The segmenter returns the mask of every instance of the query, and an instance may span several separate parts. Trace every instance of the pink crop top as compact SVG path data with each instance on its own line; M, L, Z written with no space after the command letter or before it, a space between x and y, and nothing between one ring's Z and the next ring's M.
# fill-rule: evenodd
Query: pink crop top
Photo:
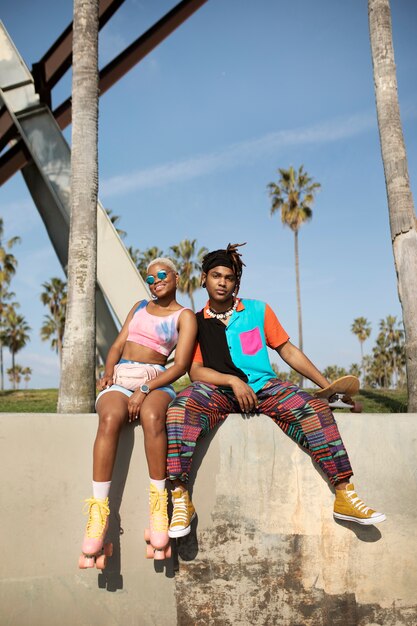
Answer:
M139 303L129 324L127 340L150 348L163 355L168 356L176 346L178 339L178 335L177 324L179 316L186 307L181 308L170 315L163 317L158 317L147 312L146 308L148 301L144 300Z

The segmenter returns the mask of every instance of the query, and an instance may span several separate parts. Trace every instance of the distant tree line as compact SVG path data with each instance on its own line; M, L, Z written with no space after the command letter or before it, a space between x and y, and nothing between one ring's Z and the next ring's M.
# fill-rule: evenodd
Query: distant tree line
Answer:
M356 318L351 325L351 332L357 336L360 343L361 351L361 363L354 363L347 368L334 364L326 366L323 370L323 374L328 380L332 381L349 374L360 378L363 387L384 388L406 388L405 350L404 333L402 325L395 316L389 315L379 321L379 331L370 355L363 355L363 344L369 337L371 333L371 324L365 317ZM281 371L275 362L272 366L278 378L291 381L297 384L299 376L295 371Z

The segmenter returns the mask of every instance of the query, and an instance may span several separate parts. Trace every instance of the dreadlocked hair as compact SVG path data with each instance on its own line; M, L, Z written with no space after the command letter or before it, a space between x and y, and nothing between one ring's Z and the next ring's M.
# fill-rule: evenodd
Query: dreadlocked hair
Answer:
M239 288L244 264L241 258L241 253L236 250L247 243L231 244L229 243L226 249L220 249L208 253L203 257L202 264L202 271L207 274L209 270L217 265L224 265L230 267L233 271L236 277L236 288L235 292L237 295Z

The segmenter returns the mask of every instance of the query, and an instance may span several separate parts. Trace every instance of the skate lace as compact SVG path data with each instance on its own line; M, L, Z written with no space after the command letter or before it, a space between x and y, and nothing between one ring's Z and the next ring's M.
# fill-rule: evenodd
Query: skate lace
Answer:
M167 511L167 490L161 493L153 490L150 493L150 510L152 527L154 531L158 532L162 532L166 531L168 518Z
M105 527L108 515L110 514L110 510L108 506L108 500L100 500L93 498L85 499L85 505L84 514L89 516L87 523L86 533L89 538L99 538L102 534Z
M347 495L351 502L353 506L361 512L365 514L367 514L371 507L367 507L364 502L360 499L354 491L346 491Z

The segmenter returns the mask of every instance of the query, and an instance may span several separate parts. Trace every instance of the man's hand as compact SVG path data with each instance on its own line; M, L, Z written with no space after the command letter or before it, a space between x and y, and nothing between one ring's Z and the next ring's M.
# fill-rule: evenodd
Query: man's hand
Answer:
M250 413L257 409L259 403L256 395L250 386L243 381L237 377L233 377L232 382L231 380L230 385L239 404L240 408L243 413Z
M139 418L141 406L146 396L142 391L136 390L129 399L128 404L128 408L129 422L134 421Z
M101 391L109 387L113 384L113 377L112 375L104 374L102 378L100 378L97 382L97 388Z

